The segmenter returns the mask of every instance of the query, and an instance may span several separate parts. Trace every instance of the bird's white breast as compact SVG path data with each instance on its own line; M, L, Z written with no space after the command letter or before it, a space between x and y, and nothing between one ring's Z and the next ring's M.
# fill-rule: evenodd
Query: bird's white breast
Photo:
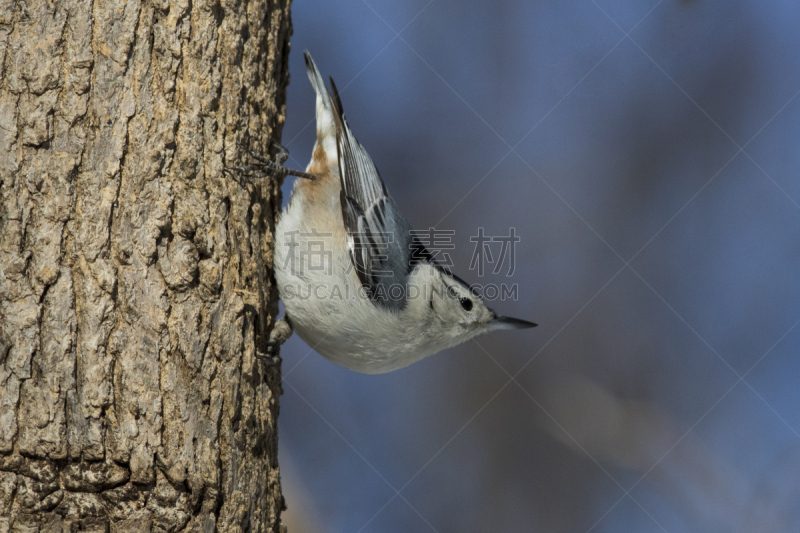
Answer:
M435 276L432 268L418 270L409 278L409 286L414 286L412 297L400 312L391 312L377 305L364 293L349 256L338 198L338 191L328 191L324 194L308 194L309 189L298 183L293 192L292 199L278 222L275 243L275 270L278 287L288 315L297 334L313 349L333 362L356 371L368 373L381 373L404 367L455 343L446 338L434 338L420 333L430 329L430 316L420 306L428 307L427 295Z

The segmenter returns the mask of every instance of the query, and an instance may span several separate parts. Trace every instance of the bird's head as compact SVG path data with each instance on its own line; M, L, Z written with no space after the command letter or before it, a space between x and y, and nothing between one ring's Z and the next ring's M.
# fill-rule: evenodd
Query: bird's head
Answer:
M435 269L432 276L427 304L431 329L437 330L450 347L480 334L502 329L519 329L535 327L536 324L528 321L499 315L489 308L479 294L464 281L444 269Z

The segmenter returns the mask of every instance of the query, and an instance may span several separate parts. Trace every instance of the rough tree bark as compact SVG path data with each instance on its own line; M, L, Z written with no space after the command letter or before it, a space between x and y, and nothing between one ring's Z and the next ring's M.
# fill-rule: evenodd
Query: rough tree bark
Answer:
M272 232L280 201L278 184L224 175L223 166L237 163L240 142L266 152L271 137L278 139L284 118L290 24L288 0L199 0L0 0L0 531L279 531L282 502L278 472L276 421L280 391L280 361L260 358L277 312L277 296L271 276Z

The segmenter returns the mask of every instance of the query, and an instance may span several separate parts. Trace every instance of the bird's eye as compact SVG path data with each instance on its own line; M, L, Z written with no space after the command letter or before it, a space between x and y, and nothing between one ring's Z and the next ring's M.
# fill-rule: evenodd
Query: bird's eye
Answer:
M461 308L468 312L472 310L473 308L473 301L468 298L461 298L460 300Z

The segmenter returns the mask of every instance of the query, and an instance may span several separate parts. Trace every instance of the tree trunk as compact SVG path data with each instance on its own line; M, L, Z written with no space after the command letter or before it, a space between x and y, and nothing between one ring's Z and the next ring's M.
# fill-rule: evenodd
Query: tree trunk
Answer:
M279 139L285 113L290 25L288 0L215 1L163 0L0 0L0 531L279 531L282 502L277 461L277 419L280 390L280 361L262 357L278 306L272 271L272 233L280 202L279 183L224 174L223 166L238 164L239 142L265 154L271 138Z

